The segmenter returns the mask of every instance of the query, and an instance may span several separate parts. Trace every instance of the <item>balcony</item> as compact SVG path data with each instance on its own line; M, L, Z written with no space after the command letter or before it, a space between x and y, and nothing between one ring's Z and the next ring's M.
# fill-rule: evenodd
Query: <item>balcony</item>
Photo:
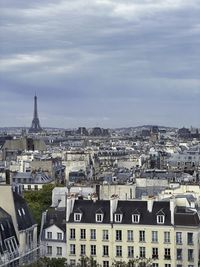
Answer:
M158 259L158 255L154 254L152 255L152 259Z
M167 260L171 260L171 256L169 255L164 255L164 259Z

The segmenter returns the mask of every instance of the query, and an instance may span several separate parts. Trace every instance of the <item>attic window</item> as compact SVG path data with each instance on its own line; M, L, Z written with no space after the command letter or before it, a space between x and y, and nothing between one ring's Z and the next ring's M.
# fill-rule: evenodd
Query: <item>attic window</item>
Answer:
M74 213L74 221L79 222L81 221L82 214L80 213Z
M21 212L18 208L18 213L21 217Z
M96 214L96 222L102 222L103 220L103 214Z
M2 223L1 226L2 231L4 231L4 227Z
M157 223L160 224L164 224L165 220L165 216L163 215L157 215Z
M140 215L138 214L132 214L132 222L135 223L139 223L140 219Z
M25 215L25 212L23 207L22 210L23 215Z
M115 222L121 222L122 220L122 214L115 214Z

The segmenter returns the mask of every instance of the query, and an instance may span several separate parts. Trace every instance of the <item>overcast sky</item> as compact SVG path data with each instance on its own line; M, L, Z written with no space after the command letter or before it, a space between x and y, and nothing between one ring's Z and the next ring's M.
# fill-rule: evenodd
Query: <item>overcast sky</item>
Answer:
M123 127L147 124L154 124L170 126L192 126L200 127L200 0L53 0L0 0L0 108L0 127L7 126L30 126L33 114L33 99L35 92L38 96L38 108L41 125L46 126L71 128L81 126Z

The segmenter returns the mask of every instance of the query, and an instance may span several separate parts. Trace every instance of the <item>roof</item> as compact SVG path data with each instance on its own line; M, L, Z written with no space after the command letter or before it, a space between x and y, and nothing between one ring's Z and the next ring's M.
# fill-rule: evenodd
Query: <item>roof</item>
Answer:
M18 226L19 231L24 230L31 227L36 224L33 218L31 213L30 212L26 202L23 197L22 197L15 192L13 192L14 203L15 207L16 214Z
M46 221L43 228L45 229L53 225L55 225L59 228L66 232L66 210L64 209L57 209L59 210L53 209L49 209L46 214Z
M198 214L196 210L184 207L176 207L175 211L174 220L176 225L183 226L200 226L200 219Z
M125 200L118 200L116 210L113 214L122 214L121 224L133 224L132 219L132 215L136 214L140 214L140 221L136 224L143 225L158 225L157 218L158 215L164 215L165 217L164 223L161 225L167 226L171 226L171 218L170 201L155 201L154 200L151 213L148 209L148 202L140 200L133 201ZM110 200L98 200L94 201L90 200L80 200L75 200L75 201L72 213L70 215L69 222L74 223L79 223L74 221L74 213L78 212L82 214L80 223L98 223L100 222L96 222L96 214L103 213L103 220L101 223L110 224ZM197 211L194 209L183 207L176 207L174 213L174 217L175 225L186 226L191 226L195 227L200 225L200 220ZM119 222L112 221L113 224L119 224Z
M81 223L82 221L85 223L95 223L96 221L96 213L103 213L103 219L102 223L110 223L110 201L106 200L98 200L95 202L92 200L76 200L74 204L74 206L73 213L70 215L69 222L74 222L74 211L77 211L75 210L80 209L82 212L82 216Z

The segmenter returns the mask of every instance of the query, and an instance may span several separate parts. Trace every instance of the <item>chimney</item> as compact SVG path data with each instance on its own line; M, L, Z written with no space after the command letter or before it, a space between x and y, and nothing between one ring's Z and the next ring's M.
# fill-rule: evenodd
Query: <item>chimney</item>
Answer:
M94 203L98 200L98 195L95 193L93 193L91 197Z
M153 208L154 198L153 197L149 197L147 201L147 210L151 213Z
M66 220L68 223L70 215L72 213L74 205L75 199L75 195L73 194L69 195L67 198L66 213Z
M10 185L10 170L8 169L6 169L6 184L9 185Z
M118 195L113 194L110 199L110 221L113 222L113 215L116 211L119 197Z
M174 211L176 206L176 202L174 197L170 199L170 205L171 219L171 224L174 225Z

